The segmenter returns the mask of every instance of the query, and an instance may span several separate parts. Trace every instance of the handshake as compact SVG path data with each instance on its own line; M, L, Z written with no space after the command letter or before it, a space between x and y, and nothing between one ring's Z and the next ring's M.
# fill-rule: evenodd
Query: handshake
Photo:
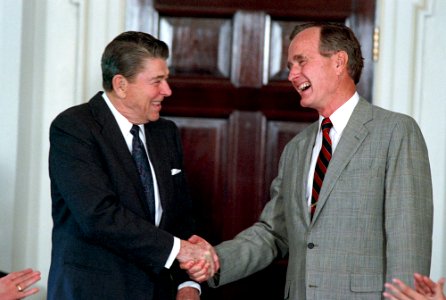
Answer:
M205 240L197 235L194 235L187 240L181 240L181 245L180 250L176 258L179 262L182 269L186 270L191 279L198 282L203 282L214 276L220 267L219 260L214 248Z

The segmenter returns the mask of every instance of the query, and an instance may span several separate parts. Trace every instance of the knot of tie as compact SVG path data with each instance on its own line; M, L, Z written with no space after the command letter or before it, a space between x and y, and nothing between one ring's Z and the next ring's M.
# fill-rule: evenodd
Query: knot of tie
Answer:
M140 128L139 127L139 126L134 124L131 129L130 131L133 136L136 137L138 136Z
M324 118L321 124L322 131L327 130L325 129L330 129L334 126L333 125L330 119L328 118Z

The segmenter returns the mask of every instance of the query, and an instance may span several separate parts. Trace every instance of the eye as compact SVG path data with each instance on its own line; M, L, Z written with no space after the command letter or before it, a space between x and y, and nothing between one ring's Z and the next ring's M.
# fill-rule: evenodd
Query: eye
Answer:
M162 76L157 76L159 77L154 78L153 77L151 81L150 82L151 84L156 86L161 84L165 81L167 81L167 78Z

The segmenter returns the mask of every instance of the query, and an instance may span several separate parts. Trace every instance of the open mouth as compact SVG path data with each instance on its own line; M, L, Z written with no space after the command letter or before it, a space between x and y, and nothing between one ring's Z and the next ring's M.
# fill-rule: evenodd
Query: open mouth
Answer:
M308 82L306 82L298 86L298 90L302 92L306 90L311 87L311 84Z
M161 102L152 102L151 105L153 110L155 110L160 111L161 109Z

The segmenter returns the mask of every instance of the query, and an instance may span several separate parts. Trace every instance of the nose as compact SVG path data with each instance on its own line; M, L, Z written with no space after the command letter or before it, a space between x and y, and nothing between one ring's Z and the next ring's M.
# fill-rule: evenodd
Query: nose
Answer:
M300 67L296 64L294 65L293 65L289 68L289 72L288 79L289 81L293 81L294 78L297 77L297 76L300 72Z
M164 80L162 83L161 90L161 94L165 97L169 97L172 93L172 92L169 85L167 81Z

